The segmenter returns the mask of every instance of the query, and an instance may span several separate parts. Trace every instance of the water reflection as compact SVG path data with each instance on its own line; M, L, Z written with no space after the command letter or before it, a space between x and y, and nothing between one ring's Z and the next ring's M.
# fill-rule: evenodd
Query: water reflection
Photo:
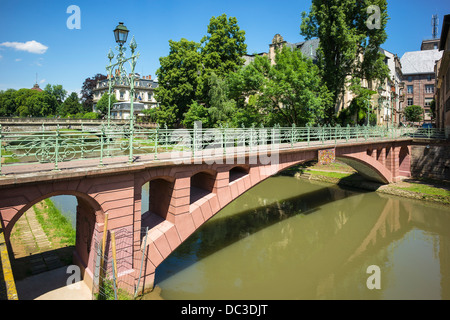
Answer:
M246 193L206 223L157 268L156 284L162 288L162 297L168 299L450 299L450 211L448 207L426 205L420 202L372 193L361 193L321 184L315 184L286 177L274 177ZM381 271L381 290L369 290L365 284L369 275L366 271L369 265L378 265Z

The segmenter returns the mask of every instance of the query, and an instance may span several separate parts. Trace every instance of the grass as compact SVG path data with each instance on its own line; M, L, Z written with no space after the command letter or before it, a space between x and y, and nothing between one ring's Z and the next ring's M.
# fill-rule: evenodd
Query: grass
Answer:
M353 173L346 173L330 171L309 170L307 168L306 172L315 175L325 176L329 177L341 179L344 178L351 176Z
M73 228L70 222L55 206L51 200L48 198L33 207L35 211L37 220L41 225L48 238L51 243L59 243L60 246L74 246L76 239L76 232Z
M409 186L401 187L397 186L393 186L396 188L411 191L413 192L426 194L431 195L447 197L450 197L450 191L445 189L433 187L425 184L412 184Z

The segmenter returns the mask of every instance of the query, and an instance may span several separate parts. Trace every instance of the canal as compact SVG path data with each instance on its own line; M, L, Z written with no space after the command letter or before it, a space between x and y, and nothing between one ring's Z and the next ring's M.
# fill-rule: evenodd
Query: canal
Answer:
M155 285L161 288L161 296L165 299L285 299L450 299L450 207L371 192L364 192L323 183L312 182L291 177L278 176L267 179L241 196L208 221L169 256L156 270ZM64 203L64 198L60 197L55 203Z

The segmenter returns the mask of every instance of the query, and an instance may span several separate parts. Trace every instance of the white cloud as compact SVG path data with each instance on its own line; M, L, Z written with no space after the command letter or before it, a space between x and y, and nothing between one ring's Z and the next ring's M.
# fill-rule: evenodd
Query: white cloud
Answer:
M31 52L29 53L41 54L45 53L48 48L48 47L34 40L30 41L24 42L6 42L0 43L0 46L8 47L17 50Z
M19 62L23 59L20 58L15 59L16 62Z
M41 79L39 83L42 84L46 82L46 79L42 79L42 81Z
M0 55L0 59L4 58L2 57L4 56Z

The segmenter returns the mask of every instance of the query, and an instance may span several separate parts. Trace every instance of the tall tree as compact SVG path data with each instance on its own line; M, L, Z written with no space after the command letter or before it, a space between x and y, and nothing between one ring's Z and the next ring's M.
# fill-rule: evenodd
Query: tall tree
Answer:
M318 63L323 73L323 78L333 97L333 103L326 107L326 121L331 122L335 114L335 107L345 90L348 80L354 76L368 80L383 79L388 75L388 71L379 52L380 45L385 42L387 36L385 29L388 18L386 0L313 0L309 14L302 12L301 34L307 39L319 38L320 42L318 50Z
M201 39L201 54L203 70L202 69L203 92L203 99L205 103L209 104L210 92L211 88L209 84L212 73L221 79L225 79L230 73L235 72L243 65L245 61L243 57L247 52L247 46L245 43L245 31L241 30L238 25L235 17L228 17L225 13L220 16L211 18L207 30L207 34Z
M223 14L218 17L212 17L207 28L207 34L201 39L202 47L201 52L202 56L202 60L205 70L209 73L213 71L218 76L222 78L232 72L237 71L237 69L245 63L243 57L246 53L247 47L245 43L245 31L239 29L236 17L231 17L227 18L226 14Z
M0 91L0 116L10 116L15 114L17 108L15 100L16 93L16 89L9 89L5 91Z
M167 123L167 125L175 126L180 124L184 115L188 110L193 101L196 101L200 91L201 58L199 50L201 44L181 38L180 42L169 40L170 51L168 56L160 58L160 67L156 72L159 84L155 91L156 97L160 104L160 109L158 113L159 122Z
M96 75L90 78L86 78L84 82L83 83L81 93L81 100L83 107L84 111L88 112L92 111L93 105L93 90L96 86L97 82L101 80L107 79L107 76L103 75L104 74L97 73Z
M75 115L73 114L81 113L83 110L82 105L80 104L78 96L76 92L72 92L63 103L60 110L60 114L63 116L70 114Z

